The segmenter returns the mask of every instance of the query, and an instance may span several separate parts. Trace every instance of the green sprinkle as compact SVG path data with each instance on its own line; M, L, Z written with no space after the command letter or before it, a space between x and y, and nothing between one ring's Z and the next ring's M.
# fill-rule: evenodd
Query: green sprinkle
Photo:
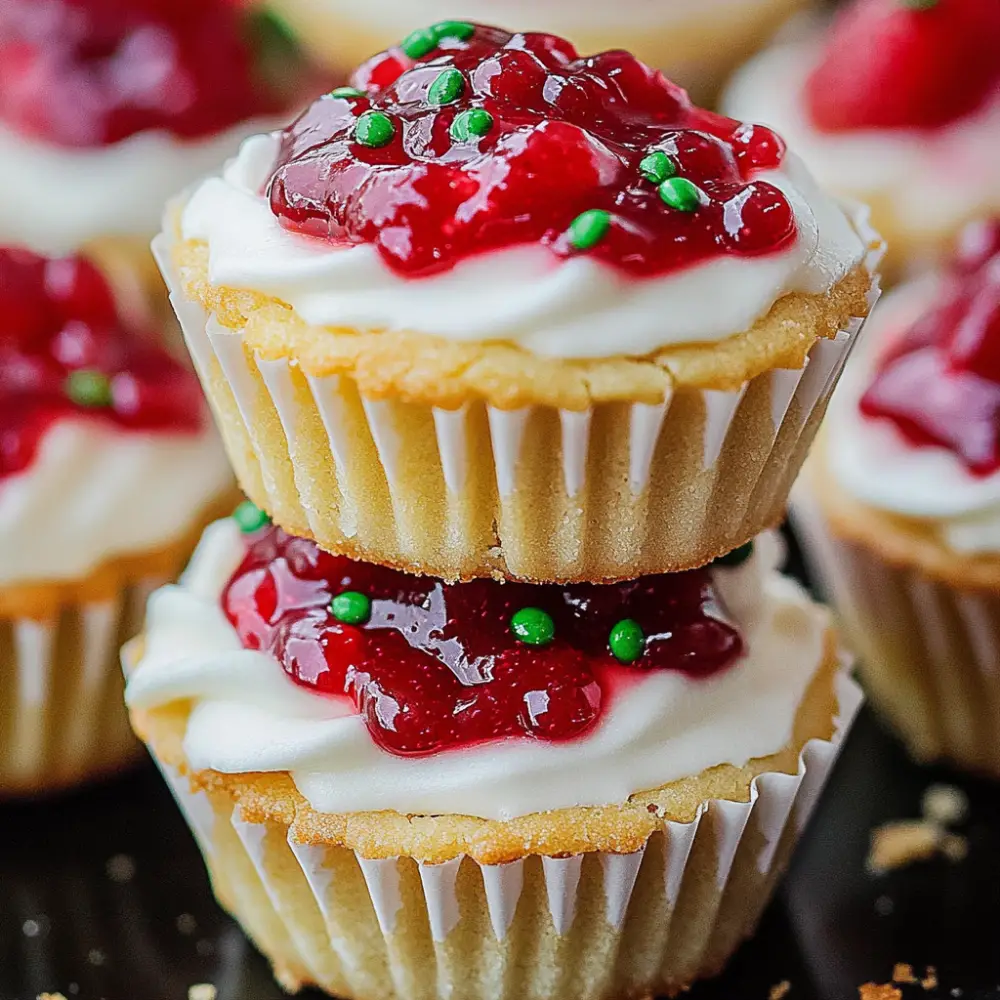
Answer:
M406 36L400 43L399 48L411 59L418 59L430 53L437 47L438 39L433 28L424 28L415 30Z
M569 242L571 247L576 250L587 250L596 245L606 234L610 226L611 216L608 211L597 209L589 209L577 216L570 225L568 231Z
M245 500L237 506L232 515L233 519L237 524L241 532L245 534L251 534L267 526L272 522L266 513L249 500Z
M64 387L67 396L77 405L89 408L106 408L112 405L113 399L110 379L102 372L91 369L80 369L70 373L65 380Z
M549 614L543 610L535 607L525 607L516 612L510 619L510 627L515 636L523 643L534 646L543 646L548 644L553 640L555 632L553 620Z
M642 176L653 183L658 185L676 174L676 166L668 155L661 151L653 151L646 156L640 161L639 169Z
M383 147L392 141L396 130L392 122L385 114L375 111L367 111L359 117L355 126L355 138L358 143L373 148Z
M670 177L661 183L658 190L661 198L668 206L676 210L686 212L693 212L702 205L704 196L700 188L689 180L683 177Z
M344 86L333 89L329 92L328 96L332 98L363 98L368 96L363 90L348 86Z
M469 22L454 20L445 20L433 24L429 30L433 33L437 43L448 38L453 38L459 40L466 40L472 36L475 30L475 25Z
M634 619L623 619L612 628L608 640L610 649L615 658L623 663L632 663L641 656L645 648L645 635L639 624Z
M453 120L449 131L453 141L462 143L469 142L488 133L493 125L493 117L486 109L476 108L460 112Z
M712 561L714 565L729 567L736 567L743 564L752 556L754 547L753 540Z
M428 102L437 105L442 105L451 103L458 99L465 87L465 81L461 71L452 67L443 71L435 78L428 91Z
M337 595L331 600L330 609L334 617L338 620L345 623L355 625L365 623L371 616L371 602L367 595L356 591L346 591Z

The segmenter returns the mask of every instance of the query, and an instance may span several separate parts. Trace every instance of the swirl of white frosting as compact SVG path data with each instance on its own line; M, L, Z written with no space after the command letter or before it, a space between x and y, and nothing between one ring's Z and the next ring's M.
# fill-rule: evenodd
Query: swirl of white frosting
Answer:
M723 112L738 118L747 114L779 131L800 155L823 187L835 193L890 206L898 225L918 235L950 232L972 216L1000 210L1000 187L996 180L996 165L1000 155L1000 94L969 116L937 129L861 129L853 131L824 132L814 127L803 104L804 84L818 57L818 42L810 41L778 45L750 60L733 78L722 101Z
M696 680L674 671L651 671L615 696L594 731L568 744L514 738L414 759L393 756L376 747L361 717L345 709L346 699L326 699L295 685L269 654L245 649L220 607L219 594L246 550L232 521L220 521L209 527L180 585L161 588L150 600L141 656L128 679L126 699L132 709L151 709L187 698L193 702L183 745L192 767L230 773L288 771L302 794L318 811L333 812L391 809L415 814L454 813L504 819L548 809L623 801L631 794L728 762L738 765L781 749L790 739L797 708L823 656L828 617L796 584L775 571L781 547L773 534L759 537L754 557L737 569L716 571L715 582L728 613L739 622L749 650L739 663L713 678Z
M562 261L540 244L515 246L464 260L447 272L412 280L393 273L371 243L338 248L282 229L261 192L273 169L279 141L275 135L260 135L246 141L221 177L210 177L193 192L182 215L182 236L208 242L210 280L215 284L252 289L287 301L308 323L368 331L405 330L465 341L503 340L513 342L537 354L570 358L644 356L671 344L716 341L750 328L781 297L790 292L825 293L862 261L866 247L839 206L821 192L795 155L787 154L783 168L759 175L783 191L794 211L798 236L785 251L753 257L720 257L667 275L635 279L583 254Z
M95 420L74 418L56 421L43 435L33 463L23 471L0 478L0 586L81 579L110 558L158 550L191 530L206 506L232 488L232 473L214 426L207 419L204 431L192 434L148 433L121 430Z
M149 239L158 229L163 204L181 187L195 182L235 153L242 138L278 124L271 119L244 122L215 135L187 141L163 131L142 131L116 144L90 148L69 148L43 143L0 126L0 189L7 193L0 201L0 243L23 245L43 254L56 255L74 251L87 242L105 236L136 236Z
M913 446L888 419L868 418L859 410L859 401L870 381L879 354L878 347L898 338L934 300L937 286L933 279L922 279L900 287L882 300L869 323L869 343L876 349L857 357L840 381L829 410L827 425L829 466L838 483L853 496L867 505L893 514L922 520L935 527L940 541L957 554L1000 553L1000 472L985 476L973 475L953 452L941 447Z

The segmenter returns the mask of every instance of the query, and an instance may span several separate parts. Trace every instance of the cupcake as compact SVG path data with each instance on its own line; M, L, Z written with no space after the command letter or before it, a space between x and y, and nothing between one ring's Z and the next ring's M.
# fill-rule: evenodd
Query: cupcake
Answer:
M875 313L874 349L849 370L832 404L829 421L795 495L795 521L837 604L850 638L862 656L862 670L874 701L920 761L945 758L964 767L1000 776L997 732L1000 727L1000 451L1000 221L967 228L950 266L929 279L899 287Z
M4 0L0 14L0 178L7 195L0 202L0 243L23 245L45 254L65 254L89 247L124 287L143 290L138 278L158 293L161 286L148 252L148 243L158 228L161 207L173 192L220 165L246 136L284 122L286 109L302 100L312 85L307 64L267 16L222 0Z
M799 152L822 184L832 191L871 205L875 224L889 242L891 270L897 273L945 256L961 225L978 216L1000 210L1000 191L994 166L1000 153L1000 6L993 0L856 0L844 9L826 33L765 51L738 72L722 101L725 112L738 117L750 114L778 129Z
M778 541L771 533L712 567L612 584L529 584L482 579L452 584L334 555L269 523L263 512L248 504L208 529L183 579L151 596L143 634L124 650L132 720L172 784L202 847L217 895L272 963L278 980L289 992L313 984L339 997L627 997L679 992L697 978L715 973L755 924L816 800L860 697L843 672L827 616L794 582L777 574Z
M44 258L22 249L3 247L0 251L0 733L0 795L46 791L120 768L137 754L122 705L118 647L139 625L146 596L183 566L201 530L230 495L232 477L193 375L120 318L107 281L91 263L78 257Z
M250 138L230 165L173 204L156 249L240 482L249 497L289 533L314 539L326 551L453 580L483 576L539 581L606 581L694 568L744 544L781 518L788 490L878 285L872 271L880 245L859 211L850 213L824 195L774 132L702 111L665 78L620 50L583 59L562 39L452 22L436 29L436 46L415 59L392 49L364 63L348 86L319 98L285 131Z
M341 0L276 0L274 6L294 26L317 57L347 67L400 38L399 49L416 58L434 39L434 30L451 22L438 20L460 14L472 20L490 20L506 23L530 23L534 29L572 37L581 49L593 51L610 48L628 49L649 64L663 70L702 99L713 94L726 75L754 49L765 43L778 26L795 12L811 6L810 0L716 0L708 5L685 0L657 3L635 0L610 5L569 0L516 0L507 4L484 0L466 0L461 4L435 0L404 4L394 0L370 0L362 5Z

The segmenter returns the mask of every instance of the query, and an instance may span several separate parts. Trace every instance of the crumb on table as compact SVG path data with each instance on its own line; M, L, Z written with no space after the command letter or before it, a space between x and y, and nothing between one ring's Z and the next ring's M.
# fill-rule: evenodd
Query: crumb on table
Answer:
M902 1000L902 991L891 983L878 984L871 982L859 987L859 992L860 1000Z
M788 980L784 980L771 987L769 994L769 1000L784 1000L791 988L791 984Z
M940 849L945 833L939 825L921 819L892 821L875 828L872 833L870 849L865 865L871 873L880 874L915 862L933 857Z
M215 986L209 983L200 983L189 986L188 993L188 1000L216 1000L217 995L217 991Z
M937 783L929 786L924 793L921 803L921 811L924 818L943 826L953 826L961 823L968 817L969 803L967 795L959 788L950 784Z
M917 983L917 978L914 973L912 966L906 963L896 963L893 969L892 980L894 983L907 984Z

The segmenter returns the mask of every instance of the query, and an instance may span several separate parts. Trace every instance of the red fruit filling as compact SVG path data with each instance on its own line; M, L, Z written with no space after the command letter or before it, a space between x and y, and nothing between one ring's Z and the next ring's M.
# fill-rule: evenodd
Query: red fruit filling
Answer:
M284 227L343 245L373 243L389 267L411 278L444 271L470 255L519 244L542 243L560 257L585 252L634 276L660 274L723 255L759 255L783 249L796 237L793 210L778 188L754 177L781 164L785 146L773 132L693 108L685 92L623 50L582 58L563 38L537 33L516 34L461 22L443 22L415 34L361 66L354 75L354 93L341 89L314 102L284 133L281 152L267 191L272 210Z
M196 377L154 343L153 336L125 328L116 311L112 293L101 273L90 262L78 257L47 259L21 249L0 248L0 479L30 466L44 432L58 419L73 417L105 421L126 429L146 431L196 432L202 429L204 410Z
M861 400L861 410L866 416L890 419L909 442L917 446L937 446L952 450L975 475L988 475L1000 470L1000 219L969 226L960 239L958 255L945 279L938 301L899 340L882 359L874 380Z
M947 125L1000 96L1000 4L995 0L855 0L835 22L821 60L805 84L805 104L816 127L830 131L878 128L932 129Z
M187 139L210 135L254 116L277 114L302 97L308 76L306 66L272 21L240 4L219 0L4 0L0 5L0 118L20 132L61 146L97 146L115 143L141 131L161 129ZM276 80L274 63L281 58L281 81Z
M616 584L534 585L483 580L453 584L327 554L311 542L270 526L249 535L246 556L224 590L222 605L245 647L272 653L295 682L324 695L348 699L380 747L396 755L420 755L512 736L563 742L593 728L617 690L652 670L674 670L695 678L706 678L732 665L743 651L742 638L716 604L708 570L703 569ZM611 634L625 619L626 641ZM511 623L527 619L519 639Z

